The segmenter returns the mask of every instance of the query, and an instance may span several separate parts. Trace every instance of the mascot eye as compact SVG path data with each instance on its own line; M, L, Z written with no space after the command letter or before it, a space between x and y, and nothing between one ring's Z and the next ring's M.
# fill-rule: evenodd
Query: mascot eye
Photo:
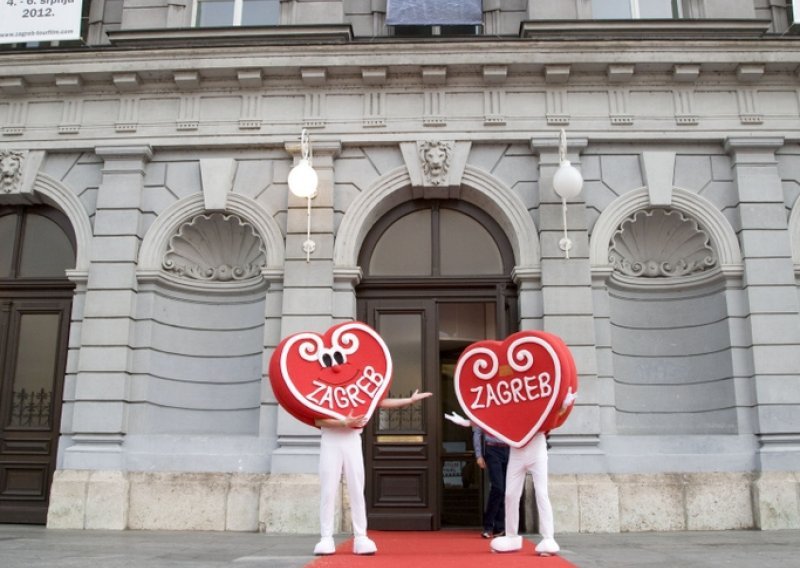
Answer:
M336 351L333 353L333 357L337 364L342 364L346 361L345 360L344 354L340 351Z
M322 355L321 360L321 364L323 368L327 368L332 366L332 359L330 354L326 353Z

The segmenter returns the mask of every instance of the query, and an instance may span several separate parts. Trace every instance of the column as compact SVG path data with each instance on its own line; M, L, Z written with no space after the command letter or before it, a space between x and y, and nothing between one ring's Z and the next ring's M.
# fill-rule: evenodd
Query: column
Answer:
M762 470L797 471L800 467L800 309L792 259L791 243L783 188L775 154L783 145L783 138L729 138L725 148L732 157L733 176L739 202L738 209L740 224L738 235L741 244L744 268L743 284L747 310L745 314L751 334L751 345L746 363L752 365L752 384L756 405L756 434L759 442L760 465Z
M551 138L532 139L531 146L539 156L539 208L543 328L559 336L567 343L575 359L579 376L579 393L576 407L566 424L554 432L551 441L559 457L553 460L553 473L559 473L558 469L572 473L586 473L603 471L599 450L601 389L597 379L596 343L591 273L589 262L589 241L583 193L568 202L567 221L569 236L573 243L567 260L558 243L563 238L562 201L553 188L553 177L559 165L559 138L554 134ZM588 145L587 139L568 139L568 160L579 169L579 151Z
M150 146L125 146L121 147L97 147L96 152L104 161L97 199L88 278L86 283L85 306L80 333L80 346L77 359L72 426L74 444L65 450L64 469L121 470L125 467L122 445L126 430L126 410L133 345L133 332L136 297L136 265L140 242L140 207L146 164L152 157Z
M334 322L334 284L333 261L334 237L334 160L341 150L341 144L337 142L315 143L311 140L313 166L319 177L317 195L311 202L311 239L315 245L308 259L302 245L307 240L307 199L295 197L287 188L288 199L286 253L282 302L281 338L302 331L325 332ZM316 473L318 467L319 431L296 420L280 408L278 412L277 435L278 447L273 454L271 470L273 474L288 473ZM293 155L296 163L300 157L300 144L286 144L286 150Z

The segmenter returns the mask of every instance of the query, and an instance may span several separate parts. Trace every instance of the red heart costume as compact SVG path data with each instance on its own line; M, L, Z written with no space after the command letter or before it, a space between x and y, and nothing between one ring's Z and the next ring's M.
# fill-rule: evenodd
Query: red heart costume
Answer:
M388 393L392 375L392 362L387 346L378 333L362 322L347 322L330 327L323 335L311 332L296 333L282 340L271 357L269 367L270 380L275 397L282 407L298 420L321 429L319 470L320 478L320 517L321 539L313 551L318 555L327 555L336 552L333 538L336 494L344 470L350 502L352 526L355 537L353 548L355 554L374 554L378 548L367 536L367 521L364 494L364 469L360 428L345 427L346 419L359 416L369 418ZM342 426L319 426L316 420L342 421Z
M564 423L572 407L561 408L570 390L574 394L577 390L577 375L574 361L568 348L561 339L550 333L539 331L523 331L513 334L502 341L488 340L473 343L464 350L458 360L455 372L455 389L461 407L473 423L513 447L521 447L527 444L537 432L548 432Z
M271 357L269 368L270 381L276 398L283 408L299 420L313 426L316 419L325 418L344 419L348 414L363 415L368 419L388 392L392 374L392 362L387 346L377 332L362 322L347 322L330 327L323 335L311 332L302 332L291 335L282 340Z
M553 554L560 550L554 538L553 516L547 488L547 454L545 434L563 423L571 412L577 388L577 370L569 349L559 337L543 331L520 331L501 341L480 341L468 346L459 358L455 373L455 389L460 405L472 423L511 446L506 478L505 497L505 535L492 540L492 549L502 553L521 549L523 539L518 535L519 505L526 473L530 472L533 479L539 515L539 528L542 540L535 549L541 554Z

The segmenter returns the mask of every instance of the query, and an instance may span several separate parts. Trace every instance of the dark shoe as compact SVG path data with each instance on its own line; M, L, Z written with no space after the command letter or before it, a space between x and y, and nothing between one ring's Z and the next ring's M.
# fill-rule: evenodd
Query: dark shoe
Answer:
M505 536L505 531L501 531L497 533L494 533L493 537L500 537Z
M482 531L481 537L485 539L491 539L493 535L492 534L490 531L484 531L483 533Z

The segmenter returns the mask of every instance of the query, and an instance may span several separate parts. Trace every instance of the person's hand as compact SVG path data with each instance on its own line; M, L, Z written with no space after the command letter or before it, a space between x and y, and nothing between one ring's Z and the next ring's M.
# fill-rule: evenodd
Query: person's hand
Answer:
M433 396L433 393L429 392L425 392L421 393L420 394L419 389L416 389L410 398L412 403L422 400L431 396Z
M342 424L344 427L353 428L361 428L365 427L368 420L364 414L360 415L354 416L351 411L348 416L343 419Z
M577 398L577 394L573 393L572 388L573 387L569 387L567 394L565 397L561 407L562 410L566 410L569 406L573 405Z
M459 426L466 427L471 427L471 422L458 414L455 411L450 414L444 413L444 418Z
M477 465L478 465L480 469L485 469L486 465L485 460L483 457L479 457L478 459L477 457Z

